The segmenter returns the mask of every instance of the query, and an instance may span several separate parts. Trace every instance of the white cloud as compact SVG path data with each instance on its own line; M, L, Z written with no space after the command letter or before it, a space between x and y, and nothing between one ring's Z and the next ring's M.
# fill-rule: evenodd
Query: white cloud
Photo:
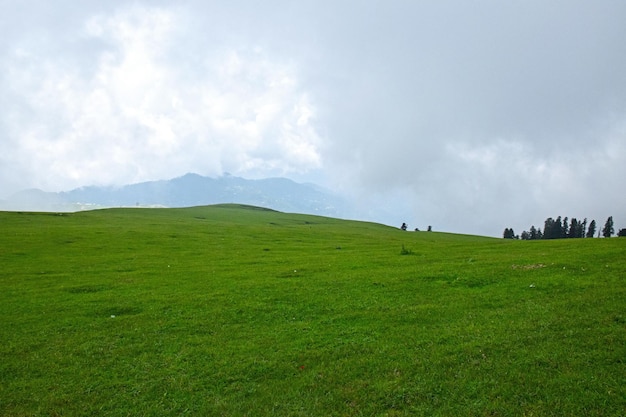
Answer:
M42 53L32 39L14 50L5 64L8 68L5 83L13 87L13 93L30 114L24 118L23 108L16 117L4 117L4 122L12 136L4 146L12 158L31 162L21 170L31 171L37 185L48 190L90 184L115 184L180 175L190 171L213 175L229 172L254 176L308 171L322 166L318 150L321 141L314 127L315 108L300 85L294 67L288 63L276 61L261 48L212 48L179 50L186 43L185 15L168 9L133 6L109 14L90 17L74 35L74 42L91 42L99 48L92 71L85 71L80 56L53 56Z

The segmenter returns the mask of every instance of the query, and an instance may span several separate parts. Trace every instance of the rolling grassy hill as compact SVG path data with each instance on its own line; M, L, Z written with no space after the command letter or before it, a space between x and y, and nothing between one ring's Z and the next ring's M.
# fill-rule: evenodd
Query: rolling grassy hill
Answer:
M225 205L182 209L112 209L69 214L0 212L0 315L0 415L15 416L47 415L356 416L532 416L558 415L617 416L626 412L626 239L571 239L551 241L517 241L438 233L406 232L376 224L278 212L243 206Z

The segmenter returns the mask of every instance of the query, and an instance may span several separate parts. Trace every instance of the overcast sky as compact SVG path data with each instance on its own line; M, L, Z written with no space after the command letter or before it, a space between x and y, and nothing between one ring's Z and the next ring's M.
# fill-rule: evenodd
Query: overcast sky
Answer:
M247 178L282 176L316 183L343 193L360 204L367 219L368 207L391 206L394 217L373 219L388 224L406 220L410 228L432 225L435 230L501 236L504 227L513 227L517 233L556 215L594 219L602 226L610 214L618 227L626 227L626 2L622 0L504 1L338 1L148 1L0 0L0 199L26 187L58 192L86 185L116 185L181 176L189 171L215 177L227 172Z

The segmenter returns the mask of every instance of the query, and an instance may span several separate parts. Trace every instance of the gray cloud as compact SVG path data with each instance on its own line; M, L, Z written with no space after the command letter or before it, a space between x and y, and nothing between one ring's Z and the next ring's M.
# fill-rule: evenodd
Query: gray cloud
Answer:
M200 1L168 2L113 2L49 3L34 1L9 4L2 18L0 98L0 186L8 191L34 186L53 190L94 183L119 183L168 177L191 171L212 175L227 171L246 176L282 175L320 181L350 196L363 207L388 205L395 217L375 220L393 224L403 221L442 230L499 235L504 227L527 228L551 216L591 217L602 223L609 214L626 223L626 198L618 189L625 175L626 109L626 6L622 1L438 2L265 2L259 5L245 1L206 4Z

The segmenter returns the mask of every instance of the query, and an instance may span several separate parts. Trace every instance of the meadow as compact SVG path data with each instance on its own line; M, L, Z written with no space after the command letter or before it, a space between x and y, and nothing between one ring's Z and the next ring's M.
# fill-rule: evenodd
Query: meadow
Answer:
M112 209L73 213L32 213L0 212L0 416L590 416L622 416L626 414L626 238L519 241L431 232L404 232L384 225L278 212L234 204L180 209Z

